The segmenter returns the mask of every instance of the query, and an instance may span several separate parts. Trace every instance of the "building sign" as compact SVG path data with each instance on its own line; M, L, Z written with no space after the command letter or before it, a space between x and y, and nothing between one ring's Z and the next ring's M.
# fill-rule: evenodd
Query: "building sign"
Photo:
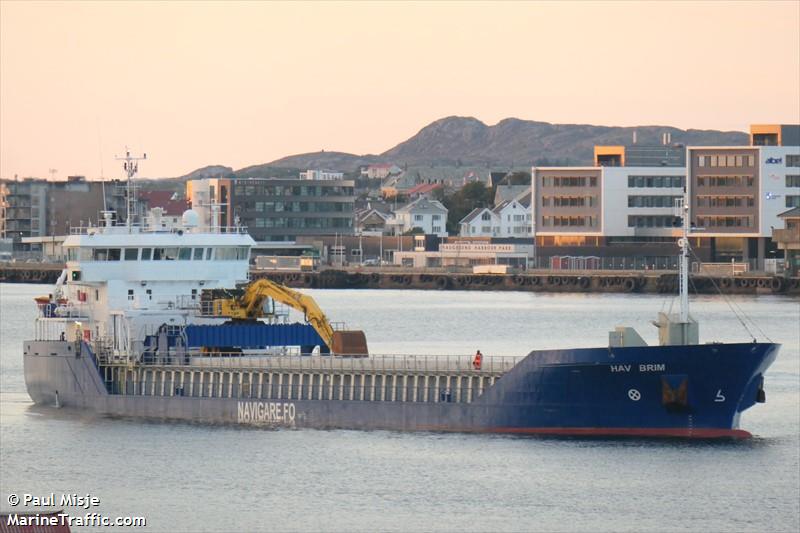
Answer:
M782 195L771 192L766 192L765 195L765 199L768 200L773 200L781 198Z
M782 162L782 158L781 158L769 157L771 158L767 158L765 161L766 164L781 164Z

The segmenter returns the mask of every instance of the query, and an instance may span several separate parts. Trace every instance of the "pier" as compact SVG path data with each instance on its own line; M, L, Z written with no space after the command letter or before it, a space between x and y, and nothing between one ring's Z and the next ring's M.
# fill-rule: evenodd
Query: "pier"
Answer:
M265 278L294 288L353 289L471 290L486 291L559 292L668 294L678 292L678 275L672 271L610 270L532 270L511 274L475 274L467 272L426 271L417 269L363 268L325 269L311 272L279 271L250 269L251 280ZM753 272L728 276L720 275L694 275L690 276L689 291L696 294L716 294L720 291L725 294L780 294L800 296L800 277L786 277ZM63 268L63 264L37 263L0 263L0 283L54 283Z

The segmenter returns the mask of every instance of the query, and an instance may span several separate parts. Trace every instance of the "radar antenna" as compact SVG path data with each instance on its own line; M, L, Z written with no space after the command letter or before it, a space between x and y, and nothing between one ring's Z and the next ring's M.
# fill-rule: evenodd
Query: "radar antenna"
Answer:
M124 157L114 157L118 160L124 161L123 168L126 172L127 176L126 191L126 201L127 207L126 226L131 233L133 218L135 215L137 201L135 191L135 187L132 181L138 172L138 161L142 160L146 160L147 156L145 152L142 156L132 156L130 151L126 146L126 153Z

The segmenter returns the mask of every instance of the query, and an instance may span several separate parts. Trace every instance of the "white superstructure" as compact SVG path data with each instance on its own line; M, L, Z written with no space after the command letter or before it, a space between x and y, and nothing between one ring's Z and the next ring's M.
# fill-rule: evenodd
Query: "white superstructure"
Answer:
M156 226L138 225L130 219L123 225L113 225L111 213L106 213L104 223L99 226L72 228L72 234L65 239L63 247L67 256L66 268L58 280L53 294L39 301L41 312L37 322L37 340L57 339L63 336L71 340L78 334L86 339L106 346L111 353L136 355L138 349L132 339L140 340L156 333L159 328L196 323L214 323L220 320L200 316L200 297L203 289L231 289L248 280L250 249L255 243L243 227L201 226L197 212L189 210L183 214L180 226L167 229Z

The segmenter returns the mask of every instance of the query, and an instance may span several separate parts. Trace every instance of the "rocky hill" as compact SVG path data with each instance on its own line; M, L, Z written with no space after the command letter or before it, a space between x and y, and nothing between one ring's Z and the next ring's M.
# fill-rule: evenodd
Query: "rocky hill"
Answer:
M452 116L438 120L424 127L414 136L378 155L358 155L340 152L317 152L293 155L260 165L251 166L235 171L235 175L246 177L269 175L279 177L295 175L298 169L320 168L354 173L361 166L379 163L392 163L402 166L479 166L483 168L523 168L533 165L583 165L592 163L594 145L629 145L636 130L638 144L661 144L662 133L670 133L672 142L687 145L746 145L749 141L747 133L731 131L680 129L668 126L617 127L574 124L559 124L508 118L491 127L476 118ZM182 180L231 173L231 168L220 166L203 167L181 178Z
M672 142L688 145L742 145L748 143L748 135L741 132L724 132L713 130L683 130L667 126L612 127L587 125L556 124L508 118L491 127L472 117L448 117L436 121L422 129L416 135L383 153L380 157L398 164L426 165L457 164L516 166L557 160L562 164L592 164L594 145L626 145L631 143L633 132L637 131L637 143L642 144L660 144L662 133L670 133Z

